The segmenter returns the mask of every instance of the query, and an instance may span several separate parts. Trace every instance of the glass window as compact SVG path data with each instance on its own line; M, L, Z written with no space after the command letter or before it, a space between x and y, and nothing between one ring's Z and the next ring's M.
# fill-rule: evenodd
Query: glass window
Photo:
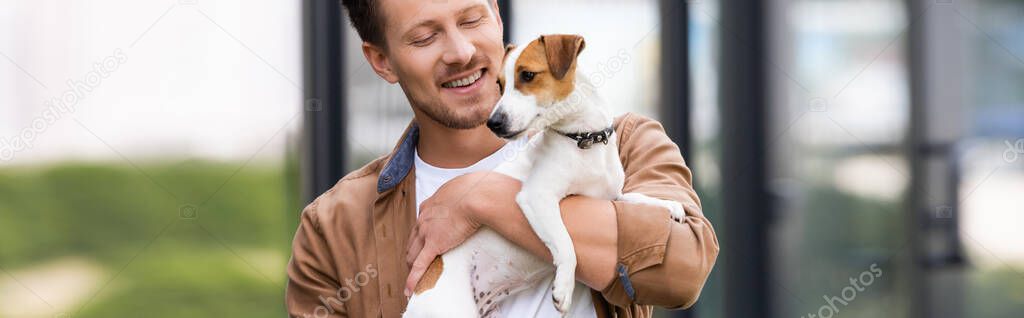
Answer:
M720 167L721 157L721 125L718 98L718 39L720 30L719 23L719 2L715 0L692 2L688 8L690 36L691 104L693 152L686 158L693 171L694 186L700 197L703 211L715 228L718 237L721 241L729 229L723 226L725 216L722 212L722 203ZM725 263L729 261L721 253L696 306L697 316L713 318L724 317L724 288Z
M853 1L800 0L780 4L774 34L768 38L773 48L769 64L773 96L769 148L772 155L769 187L777 199L776 216L772 231L773 280L770 284L776 317L827 315L831 310L845 317L903 317L908 296L894 279L904 269L894 256L904 253L903 200L910 172L900 147L909 123L908 79L904 36L908 24L903 1L889 0Z
M1017 225L1024 224L1024 214L1020 213L1019 195L1024 192L1024 89L1024 14L1024 1L978 1L975 7L960 6L957 16L968 52L968 86L961 88L967 92L966 108L967 134L963 156L960 189L961 226L960 233L968 258L965 312L977 317L1012 317L1020 314L1020 308L1024 307L1024 298L1015 296L1024 294L1024 240Z
M388 83L379 77L368 64L361 50L361 41L354 28L348 26L346 15L345 40L345 74L348 126L345 136L348 150L347 171L352 171L381 156L388 154L398 141L407 126L413 118L413 113L406 98L399 85Z

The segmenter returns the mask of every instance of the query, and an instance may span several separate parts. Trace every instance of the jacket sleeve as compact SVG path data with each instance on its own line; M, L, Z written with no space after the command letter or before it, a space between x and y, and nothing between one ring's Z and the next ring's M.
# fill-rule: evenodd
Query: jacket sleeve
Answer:
M667 209L643 204L619 201L613 202L616 212L618 235L616 279L600 293L608 302L616 306L649 305L673 309L690 307L695 303L714 264L719 251L718 241L711 225L702 213L699 199L691 184L691 172L686 165L678 147L670 139L659 122L636 115L628 115L620 124L625 125L621 131L620 154L625 172L624 193L641 193L650 197L679 202L687 213L681 222L673 221Z
M287 267L288 281L285 294L287 310L290 317L349 317L343 302L335 295L340 290L340 284L332 263L328 257L331 253L322 233L316 215L318 201L314 201L303 210L300 224L293 240L292 255Z

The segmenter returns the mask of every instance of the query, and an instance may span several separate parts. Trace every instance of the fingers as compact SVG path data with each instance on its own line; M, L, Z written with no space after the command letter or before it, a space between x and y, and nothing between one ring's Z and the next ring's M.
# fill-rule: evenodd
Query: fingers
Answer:
M417 235L412 238L407 248L407 252L406 259L407 265L411 266L415 260L415 259L420 253L425 243L425 239L422 235Z
M405 296L410 297L420 279L433 259L437 257L439 253L432 252L432 248L423 248L417 256L411 267L409 275L407 279L405 290Z

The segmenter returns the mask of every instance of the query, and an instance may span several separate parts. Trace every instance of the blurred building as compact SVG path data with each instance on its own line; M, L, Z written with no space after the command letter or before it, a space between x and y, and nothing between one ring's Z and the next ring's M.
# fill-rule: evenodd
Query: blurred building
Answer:
M691 166L704 211L716 228L723 251L698 304L692 310L657 313L661 317L1020 317L1024 309L1024 211L1018 197L1024 190L1024 1L1020 0L570 0L499 0L509 43L525 43L541 33L579 33L587 38L580 68L596 79L613 113L634 112L661 120ZM382 82L364 61L358 39L336 1L243 2L238 0L88 1L10 1L0 7L0 276L0 317L281 316L285 264L300 208L348 172L389 151L413 115L400 87Z

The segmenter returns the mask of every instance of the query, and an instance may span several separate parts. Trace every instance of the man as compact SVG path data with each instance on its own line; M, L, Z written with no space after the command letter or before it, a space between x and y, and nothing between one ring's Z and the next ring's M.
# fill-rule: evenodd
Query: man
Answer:
M286 299L289 314L294 317L400 317L408 296L431 260L467 239L482 226L487 226L537 256L551 261L551 255L530 227L514 199L522 184L513 178L488 172L517 149L491 132L484 125L500 94L496 78L503 57L502 24L495 0L343 0L353 24L363 41L362 51L375 72L387 82L400 84L412 107L414 119L392 152L349 174L305 208L293 244ZM578 196L566 197L559 206L578 256L577 278L587 288L573 295L573 317L651 317L652 307L685 308L694 304L718 254L718 243L710 223L702 215L689 173L677 146L670 141L659 123L630 113L614 121L626 177L624 191L681 202L688 213L682 222L674 222L664 208ZM507 317L554 316L549 280L502 302L502 311Z

